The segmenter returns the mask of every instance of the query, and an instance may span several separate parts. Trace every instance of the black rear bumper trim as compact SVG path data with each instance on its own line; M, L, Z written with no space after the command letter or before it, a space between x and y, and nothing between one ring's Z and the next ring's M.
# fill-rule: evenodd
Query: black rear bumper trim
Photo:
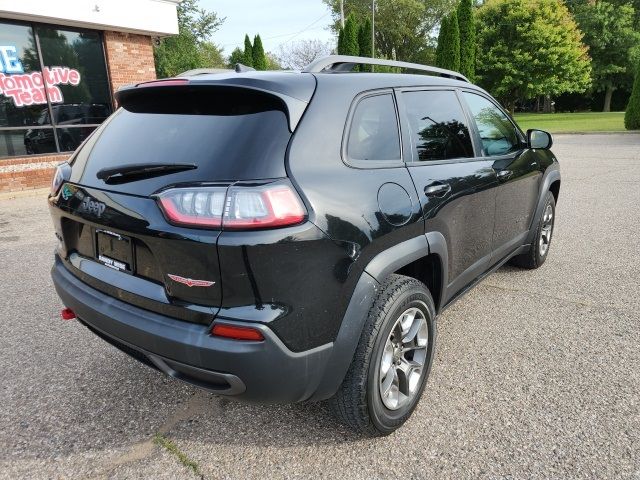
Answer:
M311 398L325 375L328 362L333 353L333 342L302 352L291 352L267 325L251 322L251 326L263 332L264 340L259 342L244 342L211 336L208 326L185 322L137 307L92 288L73 275L56 254L52 275L53 282L59 296L66 307L71 308L86 326L113 345L137 359L173 377L216 393L256 403L293 403ZM247 326L246 322L223 320L228 323Z

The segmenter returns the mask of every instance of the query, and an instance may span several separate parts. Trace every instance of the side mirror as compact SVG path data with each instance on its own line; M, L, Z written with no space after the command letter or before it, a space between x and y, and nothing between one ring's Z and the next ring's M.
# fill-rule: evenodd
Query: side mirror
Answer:
M533 129L529 129L527 132L528 147L532 149L550 149L553 144L553 140L551 134L547 132L541 130Z

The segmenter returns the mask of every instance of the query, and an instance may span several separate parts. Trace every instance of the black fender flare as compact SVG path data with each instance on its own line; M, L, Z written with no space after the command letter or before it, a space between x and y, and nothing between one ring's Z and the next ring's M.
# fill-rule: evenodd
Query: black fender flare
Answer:
M544 206L545 194L549 191L552 184L557 181L561 180L560 170L556 162L554 165L548 168L543 179L539 192L539 196L534 216L532 218L532 222L529 229L529 233L526 239L525 245L529 245L534 241L534 237L536 230L535 226L538 222L543 212Z
M439 254L443 263L443 287L441 291L441 301L446 287L446 268L448 256L444 236L438 232L434 232L404 241L381 252L373 258L365 268L357 283L343 318L337 337L333 343L331 355L327 362L324 373L314 393L308 400L313 401L325 400L333 396L340 386L350 366L360 338L365 322L382 283L386 277L401 268L433 252Z

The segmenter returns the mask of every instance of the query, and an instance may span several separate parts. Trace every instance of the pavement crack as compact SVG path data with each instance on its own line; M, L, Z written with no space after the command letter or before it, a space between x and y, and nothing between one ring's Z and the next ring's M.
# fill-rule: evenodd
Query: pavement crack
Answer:
M157 433L153 439L153 443L162 448L175 457L182 465L191 470L192 470L195 475L202 479L206 477L201 473L200 468L197 462L193 460L177 446L177 444L163 434Z
M145 460L153 454L155 446L163 448L179 460L180 463L193 471L200 478L204 478L197 463L188 458L188 456L180 450L178 446L165 435L180 422L193 417L204 410L206 406L208 398L205 392L197 391L186 403L185 408L180 409L170 416L164 424L160 426L155 436L147 440L134 444L126 451L111 461L107 468L94 478L109 478L112 473L119 467L127 464Z
M205 392L199 390L186 402L186 407L177 411L167 419L163 425L159 427L157 434L164 435L170 431L176 425L181 422L189 419L204 411L209 400L209 395Z
M483 286L492 288L508 292L522 294L530 296L542 297L554 300L561 302L579 306L586 307L596 308L599 306L592 303L575 300L570 299L547 294L539 292L532 292L527 290L514 288L509 288L494 284L488 283L484 283Z
M150 439L132 445L128 450L111 461L106 469L94 478L109 478L116 469L121 466L143 460L149 457L153 453L154 447L154 441Z

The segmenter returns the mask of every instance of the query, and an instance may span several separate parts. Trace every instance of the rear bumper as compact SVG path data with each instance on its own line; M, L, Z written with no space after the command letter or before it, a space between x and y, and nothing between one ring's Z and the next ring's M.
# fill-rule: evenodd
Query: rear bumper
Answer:
M67 269L56 254L52 277L57 292L65 305L74 310L80 321L95 333L129 355L175 378L222 395L233 396L243 400L261 403L293 403L311 398L323 379L327 365L332 353L333 344L328 344L303 352L291 352L267 326L254 323L250 325L261 330L265 338L263 342L243 342L210 336L208 326L184 322L133 306L92 288L78 279Z

